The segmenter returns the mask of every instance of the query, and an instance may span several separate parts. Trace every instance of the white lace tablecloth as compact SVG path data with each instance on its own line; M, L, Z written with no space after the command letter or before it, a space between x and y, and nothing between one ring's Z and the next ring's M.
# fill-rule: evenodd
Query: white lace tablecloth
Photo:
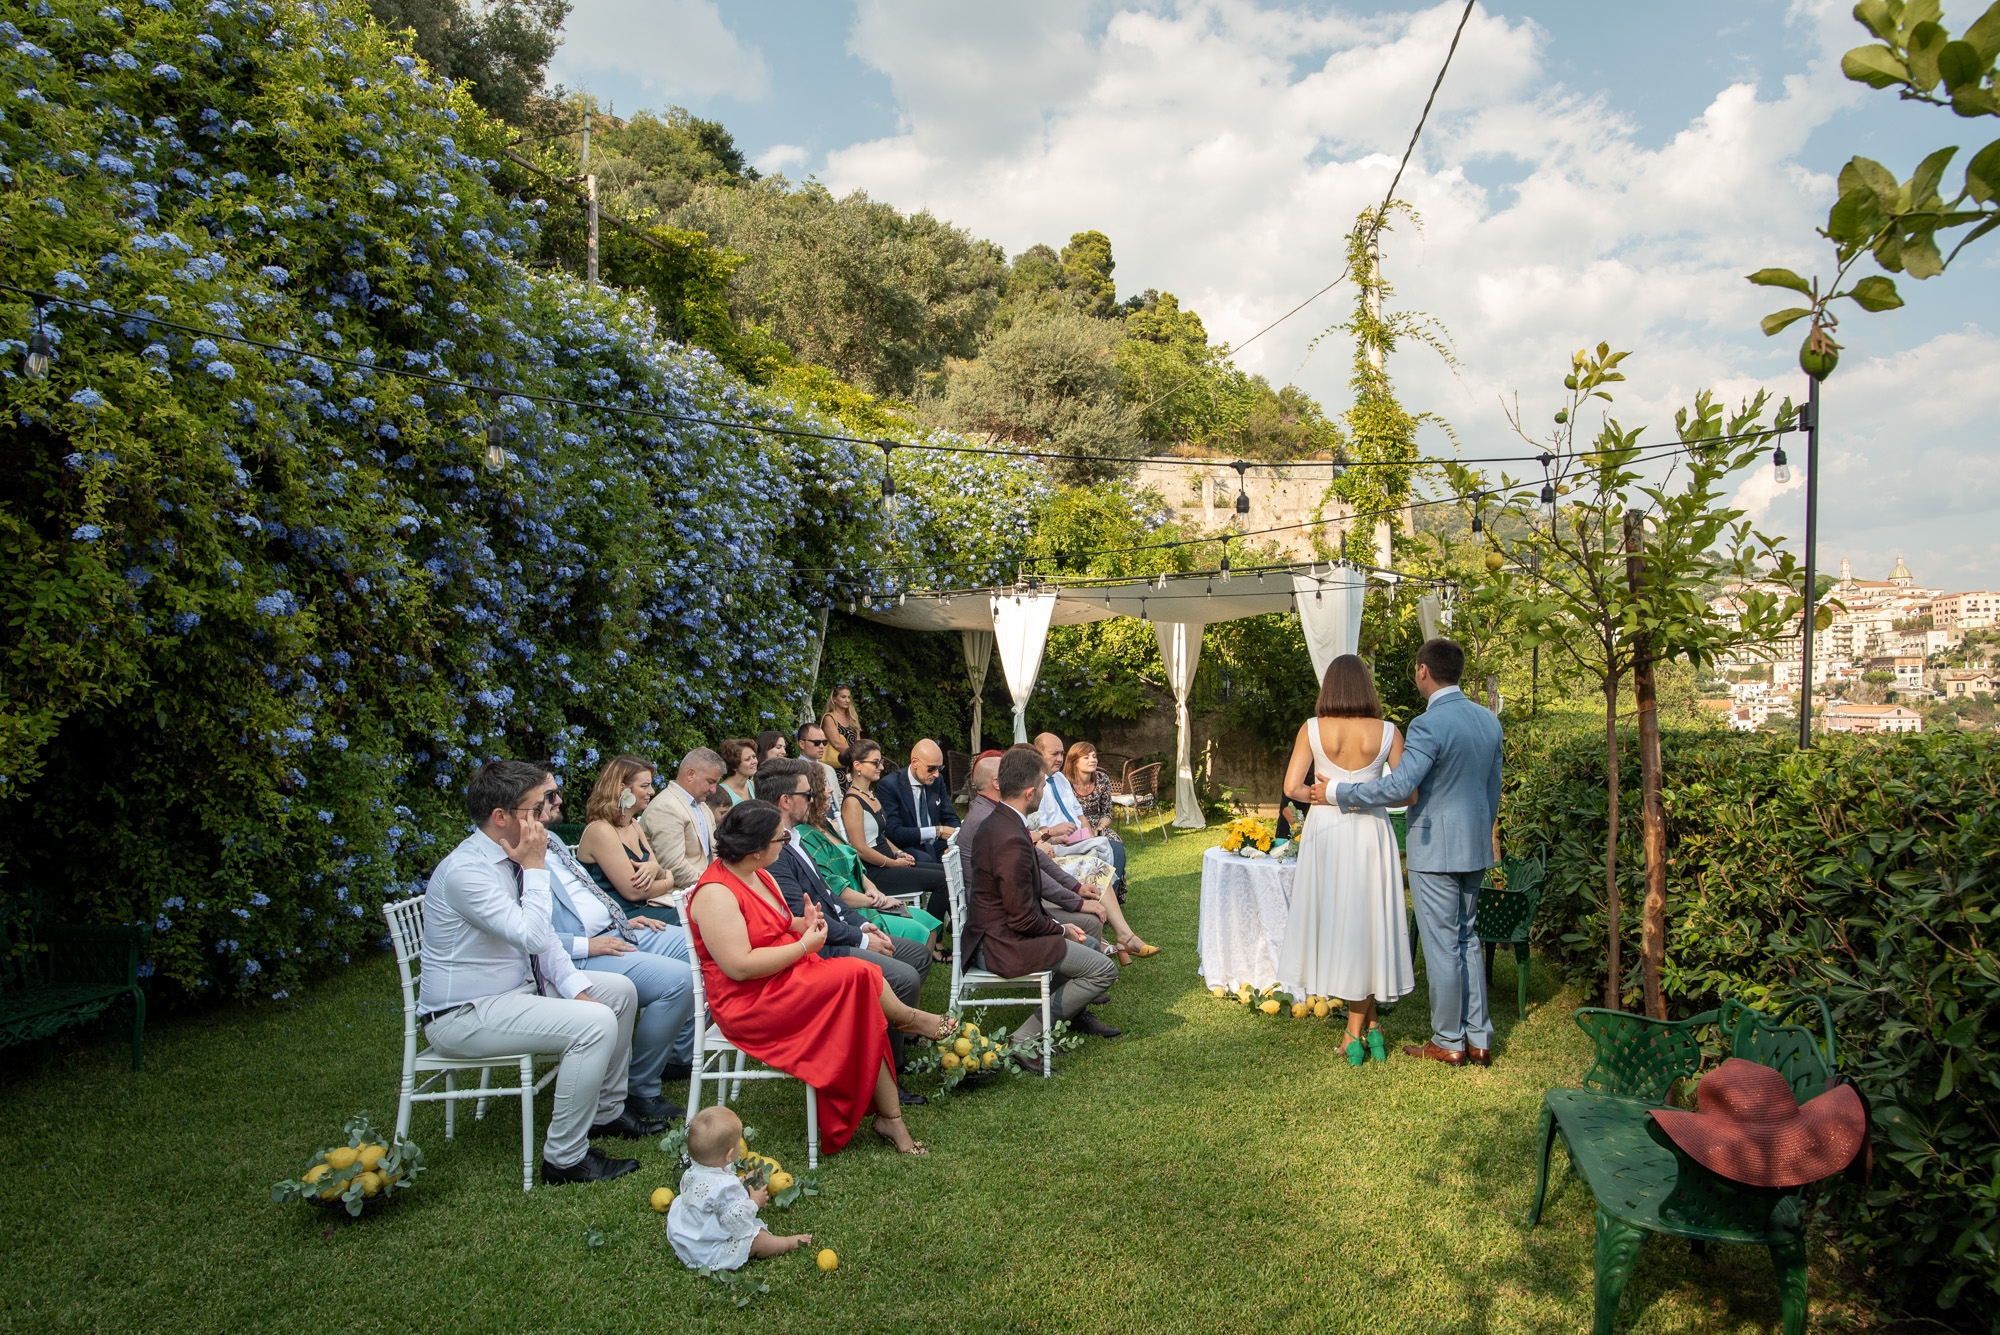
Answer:
M1200 971L1208 987L1220 986L1233 990L1244 982L1258 989L1278 983L1278 949L1284 934L1297 863L1242 858L1216 847L1204 853L1200 897L1198 948Z

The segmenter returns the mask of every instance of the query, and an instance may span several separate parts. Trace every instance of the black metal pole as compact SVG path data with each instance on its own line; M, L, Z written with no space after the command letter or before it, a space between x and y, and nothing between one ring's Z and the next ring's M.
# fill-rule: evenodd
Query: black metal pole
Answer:
M1817 453L1820 420L1819 379L1810 376L1806 426L1806 502L1804 574L1804 612L1802 624L1802 669L1799 716L1799 749L1808 749L1811 744L1812 710L1812 673L1816 592Z

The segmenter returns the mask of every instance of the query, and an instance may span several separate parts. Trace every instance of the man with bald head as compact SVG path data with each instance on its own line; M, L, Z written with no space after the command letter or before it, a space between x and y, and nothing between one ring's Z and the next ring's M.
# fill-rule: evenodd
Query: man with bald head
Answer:
M874 792L881 806L881 833L892 843L921 862L941 862L948 843L960 823L943 775L944 755L936 743L925 738L912 747L909 766L882 776Z

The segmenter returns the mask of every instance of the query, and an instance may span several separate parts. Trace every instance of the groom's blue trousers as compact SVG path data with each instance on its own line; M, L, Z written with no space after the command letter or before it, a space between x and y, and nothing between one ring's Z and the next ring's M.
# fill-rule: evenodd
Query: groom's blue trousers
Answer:
M1432 1041L1442 1048L1459 1052L1470 1046L1484 1049L1492 1047L1492 1028L1489 1014L1482 945L1476 931L1477 892L1487 873L1483 870L1464 872L1429 872L1410 870L1408 876L1423 946L1431 1007Z

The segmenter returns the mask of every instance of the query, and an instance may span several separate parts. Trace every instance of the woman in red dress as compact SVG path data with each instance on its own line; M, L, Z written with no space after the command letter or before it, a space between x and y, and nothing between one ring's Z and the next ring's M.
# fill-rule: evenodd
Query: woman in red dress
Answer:
M873 1129L901 1153L924 1154L904 1123L890 1059L887 1025L892 1022L904 1033L937 1039L954 1027L947 1018L914 1010L897 999L878 969L859 957L824 958L817 953L826 939L826 924L817 905L808 900L803 918L794 918L774 880L765 871L789 841L776 806L750 799L733 807L713 835L716 858L696 885L689 911L709 1007L726 1037L750 1057L800 1079L818 1091L823 1141L830 1153L844 1147L873 1103Z

